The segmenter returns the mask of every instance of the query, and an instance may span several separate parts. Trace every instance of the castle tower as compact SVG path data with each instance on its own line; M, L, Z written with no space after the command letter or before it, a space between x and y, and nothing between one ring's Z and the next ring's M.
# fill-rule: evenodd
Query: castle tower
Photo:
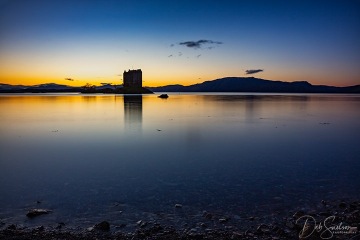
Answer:
M124 87L142 88L142 73L141 69L136 69L138 70L132 70L124 71L123 76L123 83Z

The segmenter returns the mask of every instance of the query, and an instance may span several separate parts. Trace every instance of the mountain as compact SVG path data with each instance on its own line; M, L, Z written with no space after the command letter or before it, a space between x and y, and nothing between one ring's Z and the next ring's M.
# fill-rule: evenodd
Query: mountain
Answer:
M0 84L0 93L19 93L28 92L33 93L54 92L76 92L80 91L80 88L76 87L74 87L52 83L45 83L47 84L32 85L30 86L20 85Z
M98 90L102 90L109 89L114 90L119 87L121 86L119 85L104 84L100 86L97 86L96 89Z
M305 81L301 81L289 82L268 80L251 77L228 77L187 86L179 85L170 85L159 87L148 87L146 88L154 92L250 92L295 93L360 93L360 85L357 85L345 87L340 87L320 85L313 85ZM21 93L28 92L33 93L56 92L84 92L88 92L82 87L74 87L52 83L43 84L30 86L2 84L0 82L0 93ZM113 85L105 84L101 86L92 86L90 93L130 93L135 91L123 89L121 85ZM144 89L135 93L143 93Z
M178 85L171 85L159 87L149 87L149 89L155 92L262 92L285 93L360 93L360 85L344 87L339 87L320 85L313 85L305 81L288 82L267 80L251 77L228 77L214 80L188 86Z
M0 83L0 93L42 93L73 92L86 93L90 94L95 93L120 94L152 94L153 92L145 88L138 88L124 87L120 85L103 84L102 86L97 86L89 84L88 86L80 87L74 87L52 83L48 83L44 84L28 86L3 84Z
M53 83L47 83L45 84L41 84L27 87L30 89L47 90L68 90L74 88L66 85L62 85Z
M26 86L22 85L16 85L4 84L0 84L0 90L5 90L3 91L10 90L21 90L26 88Z

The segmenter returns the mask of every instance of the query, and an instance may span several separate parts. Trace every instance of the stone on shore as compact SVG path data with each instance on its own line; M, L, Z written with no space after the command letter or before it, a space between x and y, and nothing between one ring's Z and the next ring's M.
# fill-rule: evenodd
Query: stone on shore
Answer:
M163 99L170 97L166 94L162 94L157 97L161 98L165 98Z
M25 215L30 218L34 218L34 217L50 213L51 211L52 210L42 209L32 209Z
M110 229L110 223L106 221L103 221L99 223L94 226L94 229L104 231L109 231Z

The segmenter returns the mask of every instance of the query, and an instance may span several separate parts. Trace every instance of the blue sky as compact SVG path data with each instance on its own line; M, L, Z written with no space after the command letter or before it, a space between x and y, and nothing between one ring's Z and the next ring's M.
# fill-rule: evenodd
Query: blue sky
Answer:
M324 84L340 86L360 84L360 44L358 44L360 37L360 2L356 1L198 1L154 1L48 0L2 0L0 4L0 83L33 84L52 82L74 85L82 85L87 82L97 84L102 82L121 83L121 75L124 70L135 68L142 68L144 75L144 85L152 86L179 83L185 85L228 76L246 76L245 71L251 69L261 69L265 71L252 75L260 78L289 81L306 80L314 84ZM209 40L197 48L181 43L200 40ZM66 81L65 78L73 78L72 82Z

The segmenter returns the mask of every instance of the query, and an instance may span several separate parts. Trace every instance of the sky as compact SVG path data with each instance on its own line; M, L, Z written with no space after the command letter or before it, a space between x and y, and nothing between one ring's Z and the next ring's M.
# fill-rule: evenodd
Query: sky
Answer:
M143 69L143 86L159 86L171 84L187 85L224 77L243 77L252 76L265 79L287 81L306 81L318 85L346 86L360 84L360 1L352 0L324 1L312 0L292 1L224 0L220 1L156 0L146 1L126 0L0 0L0 83L29 85L47 83L54 83L78 86L88 83L98 85L102 83L122 84L122 74L125 69Z

